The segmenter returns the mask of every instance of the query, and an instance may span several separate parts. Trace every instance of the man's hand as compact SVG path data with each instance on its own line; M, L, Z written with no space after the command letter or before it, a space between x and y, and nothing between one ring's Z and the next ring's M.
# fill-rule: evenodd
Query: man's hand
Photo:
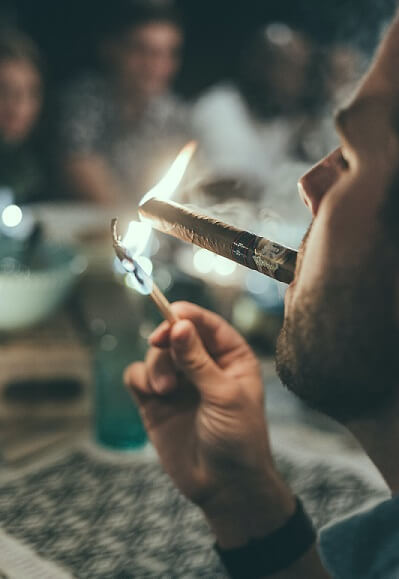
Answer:
M264 415L263 389L258 361L244 339L218 315L188 303L175 303L172 308L180 320L173 327L164 322L150 338L150 348L145 363L134 363L125 372L125 383L130 387L139 406L146 429L159 454L163 466L180 490L203 510L215 532L222 547L229 548L245 543L251 537L262 536L284 524L294 510L295 503L291 493L281 480L273 465Z

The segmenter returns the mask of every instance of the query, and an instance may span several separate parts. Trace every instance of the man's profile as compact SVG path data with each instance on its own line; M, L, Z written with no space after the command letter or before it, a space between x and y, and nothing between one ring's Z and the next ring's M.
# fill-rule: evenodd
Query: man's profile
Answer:
M309 171L300 181L300 193L313 215L313 223L301 247L295 278L287 293L284 325L278 342L277 365L283 382L309 404L342 422L357 438L386 481L393 496L370 511L336 524L323 533L317 547L297 499L275 469L263 409L263 389L257 360L246 342L220 317L191 304L175 304L175 310L181 320L172 327L164 323L152 334L146 362L132 365L126 372L126 380L138 401L145 424L165 469L181 492L201 508L215 534L221 557L237 563L228 568L233 577L255 577L270 576L276 579L337 577L355 579L399 577L399 497L395 496L399 489L399 379L397 354L399 319L398 171L399 167L399 82L396 70L399 60L399 18L395 19L369 72L349 106L338 114L337 126L342 146ZM255 552L260 561L255 571L249 567ZM279 554L272 565L272 545ZM270 559L262 560L262 544Z

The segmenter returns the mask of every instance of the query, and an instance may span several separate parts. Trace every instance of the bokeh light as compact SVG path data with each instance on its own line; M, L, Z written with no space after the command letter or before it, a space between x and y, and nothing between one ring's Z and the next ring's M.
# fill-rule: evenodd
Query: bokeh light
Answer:
M21 208L15 204L11 204L4 208L1 215L1 218L4 225L11 228L16 227L21 223L23 216Z

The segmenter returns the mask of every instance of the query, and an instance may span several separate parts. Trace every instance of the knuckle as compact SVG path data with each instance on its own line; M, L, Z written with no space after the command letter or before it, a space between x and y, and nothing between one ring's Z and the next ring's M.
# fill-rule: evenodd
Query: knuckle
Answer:
M203 373L209 371L211 366L210 361L205 354L199 356L197 355L187 356L185 362L186 368L196 373Z

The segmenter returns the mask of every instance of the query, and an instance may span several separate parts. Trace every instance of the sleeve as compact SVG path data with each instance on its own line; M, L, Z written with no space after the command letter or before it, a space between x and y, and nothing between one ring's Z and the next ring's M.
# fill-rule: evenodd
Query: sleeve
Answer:
M399 527L398 523L399 507L399 498L385 501L369 511L351 517L324 529L320 536L320 552L323 562L334 578L339 579L397 579L399 575Z
M232 87L225 87L214 88L200 98L195 105L193 116L193 125L208 164L214 173L224 175L242 176L248 178L257 174L257 168L264 164L260 147L258 134L250 120L244 103L238 91Z

